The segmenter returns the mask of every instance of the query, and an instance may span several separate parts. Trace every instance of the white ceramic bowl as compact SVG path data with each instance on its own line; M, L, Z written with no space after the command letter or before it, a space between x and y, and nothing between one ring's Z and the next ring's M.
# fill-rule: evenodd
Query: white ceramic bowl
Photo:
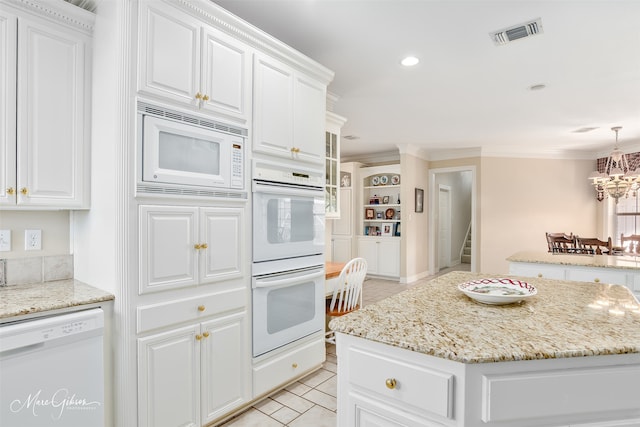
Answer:
M513 279L503 278L490 278L486 279L479 279L463 283L458 285L458 289L469 297L477 301L485 304L498 305L516 303L533 296L537 294L537 289L526 282Z

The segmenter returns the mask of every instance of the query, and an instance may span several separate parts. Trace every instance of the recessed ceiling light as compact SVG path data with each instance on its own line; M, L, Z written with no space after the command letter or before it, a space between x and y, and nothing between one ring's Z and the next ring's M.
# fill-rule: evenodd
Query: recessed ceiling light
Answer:
M343 139L350 140L355 140L360 139L360 137L355 135L345 135L344 134Z
M402 65L406 67L409 67L417 65L419 63L419 59L417 57L411 56L406 56L401 62Z
M584 127L577 129L571 132L578 133L584 133L592 131L596 129L598 129L598 127Z
M529 90L534 91L541 90L546 88L546 85L544 84L534 84L529 87Z

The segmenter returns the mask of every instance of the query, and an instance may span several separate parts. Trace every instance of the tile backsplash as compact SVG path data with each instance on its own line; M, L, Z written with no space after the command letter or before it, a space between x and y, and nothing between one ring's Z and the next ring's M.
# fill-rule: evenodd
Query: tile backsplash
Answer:
M3 260L5 267L5 285L15 285L28 284L68 279L73 279L73 255L54 255L48 256L8 259Z

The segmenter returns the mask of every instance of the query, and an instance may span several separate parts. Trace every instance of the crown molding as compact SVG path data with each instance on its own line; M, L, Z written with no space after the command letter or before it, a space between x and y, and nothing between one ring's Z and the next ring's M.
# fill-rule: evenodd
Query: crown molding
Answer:
M95 14L79 7L62 0L0 0L0 5L5 5L13 8L17 10L41 17L52 21L61 24L71 27L88 35L93 33L95 18Z

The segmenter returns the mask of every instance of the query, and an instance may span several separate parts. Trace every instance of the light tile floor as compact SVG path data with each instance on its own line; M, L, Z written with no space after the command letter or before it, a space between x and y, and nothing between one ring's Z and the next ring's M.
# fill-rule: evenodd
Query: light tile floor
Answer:
M223 425L223 427L336 427L337 387L337 359L334 345L327 344L327 352L326 361L322 368L301 379L297 382L261 401ZM414 286L418 286L435 277L451 271L469 271L470 264L460 264L453 267L442 270L437 274L420 280L410 284L400 284L396 281L367 278L363 285L363 306L369 305Z

